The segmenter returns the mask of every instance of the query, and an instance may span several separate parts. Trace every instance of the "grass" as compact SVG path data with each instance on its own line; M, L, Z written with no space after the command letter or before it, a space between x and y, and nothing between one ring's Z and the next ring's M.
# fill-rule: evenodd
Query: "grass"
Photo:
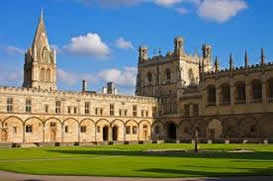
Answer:
M273 145L224 145L220 144L211 145L205 144L200 146L202 152L196 154L191 151L181 152L167 152L163 153L157 152L147 152L147 150L154 149L179 149L192 150L194 145L188 144L162 144L158 145L155 144L151 145L119 145L92 147L69 147L25 149L0 149L0 170L39 175L76 175L134 177L205 177L238 176L269 175L273 176ZM236 149L246 149L255 151L248 153L232 153L227 151Z

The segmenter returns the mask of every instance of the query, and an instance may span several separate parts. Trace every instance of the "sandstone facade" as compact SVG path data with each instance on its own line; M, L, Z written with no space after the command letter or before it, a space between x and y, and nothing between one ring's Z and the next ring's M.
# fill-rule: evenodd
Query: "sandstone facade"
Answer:
M43 16L41 16L32 46L26 53L24 71L24 82L22 88L0 86L0 143L85 143L111 141L123 142L128 141L173 140L190 141L197 131L200 139L221 140L228 139L238 141L246 140L250 141L273 140L273 65L265 62L264 52L262 49L260 65L248 65L248 57L246 52L244 66L237 68L233 66L233 59L230 55L229 64L229 69L221 70L217 58L212 66L212 47L206 44L202 46L202 56L196 55L188 55L184 48L184 41L181 36L174 39L174 51L168 53L164 56L160 54L149 59L147 47L143 46L139 48L138 70L136 90L136 96L118 95L116 90L110 82L102 93L93 92L86 90L87 82L83 81L83 89L79 92L58 91L56 79L56 51L50 48L47 37Z

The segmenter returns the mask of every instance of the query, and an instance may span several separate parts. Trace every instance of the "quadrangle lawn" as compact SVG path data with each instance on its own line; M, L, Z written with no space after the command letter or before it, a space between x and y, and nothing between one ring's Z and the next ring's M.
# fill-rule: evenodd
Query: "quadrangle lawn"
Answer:
M193 145L189 144L150 144L146 145L120 145L89 147L58 147L19 149L0 149L0 170L39 175L76 175L134 177L207 177L236 176L255 175L260 176L265 175L269 175L273 176L273 145L264 145L260 144L254 145L241 144L233 145L215 144L211 145L205 144L200 145L201 152L197 153L192 153ZM157 150L160 149L178 149L189 150L185 152L180 151L160 152L151 152L148 150ZM236 149L252 150L254 152L228 152Z

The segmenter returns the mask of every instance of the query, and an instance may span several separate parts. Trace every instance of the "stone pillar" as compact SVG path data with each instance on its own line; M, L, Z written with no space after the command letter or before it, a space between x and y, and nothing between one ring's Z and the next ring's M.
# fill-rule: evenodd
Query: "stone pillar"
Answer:
M22 142L25 143L25 123L23 123L23 131L22 129L23 133L23 138Z
M109 141L113 141L112 134L112 127L110 126L109 125L109 129L108 133L109 133L108 137Z
M44 123L42 123L43 127L43 143L45 143L45 128L46 124Z
M64 142L64 123L62 123L61 126L61 142ZM56 133L57 135L57 132Z

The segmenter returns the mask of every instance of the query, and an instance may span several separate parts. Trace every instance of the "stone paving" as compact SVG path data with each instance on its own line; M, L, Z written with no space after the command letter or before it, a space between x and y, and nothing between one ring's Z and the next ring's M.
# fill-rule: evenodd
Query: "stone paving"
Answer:
M111 177L93 177L81 176L83 177L75 176L40 176L32 175L20 174L2 171L0 171L0 181L272 181L273 177L244 177L224 178L172 178L168 179L150 178L141 178Z

